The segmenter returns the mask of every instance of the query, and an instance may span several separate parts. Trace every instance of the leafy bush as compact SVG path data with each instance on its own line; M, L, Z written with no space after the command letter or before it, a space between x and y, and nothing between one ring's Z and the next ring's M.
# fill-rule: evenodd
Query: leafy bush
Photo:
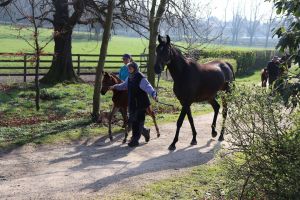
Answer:
M271 50L220 50L216 50L204 49L206 50L201 50L201 58L203 59L211 57L220 58L228 58L235 59L237 63L237 75L242 75L253 69L260 69L266 66L271 57L275 54L275 52Z
M228 192L229 198L235 197L239 196L240 199L298 199L300 195L300 146L300 119L299 104L292 109L285 107L282 103L282 97L277 94L271 94L267 91L260 88L248 88L244 86L236 89L233 93L232 96L228 97L229 103L229 115L227 123L227 131L229 139L229 147L225 158L224 165L226 169Z

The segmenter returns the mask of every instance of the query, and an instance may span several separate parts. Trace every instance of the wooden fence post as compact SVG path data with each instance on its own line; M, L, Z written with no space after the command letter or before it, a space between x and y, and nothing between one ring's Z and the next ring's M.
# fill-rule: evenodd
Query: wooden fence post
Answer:
M28 81L27 80L27 54L24 54L24 82Z
M80 55L77 55L77 75L80 76Z

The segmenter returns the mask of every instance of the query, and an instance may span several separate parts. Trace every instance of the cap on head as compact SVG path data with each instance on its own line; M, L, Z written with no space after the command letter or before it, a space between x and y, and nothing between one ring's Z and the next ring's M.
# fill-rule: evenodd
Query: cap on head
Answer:
M131 59L131 56L129 54L125 54L121 57L124 59Z

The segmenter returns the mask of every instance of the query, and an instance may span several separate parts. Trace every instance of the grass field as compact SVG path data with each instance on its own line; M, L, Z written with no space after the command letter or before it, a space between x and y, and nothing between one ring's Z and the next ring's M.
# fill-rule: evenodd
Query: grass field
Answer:
M177 176L153 183L148 185L142 186L138 189L134 191L128 192L124 192L119 194L111 199L120 200L124 199L131 200L137 200L141 199L146 200L163 200L168 199L172 200L179 199L185 200L190 199L226 199L225 181L225 177L222 172L222 168L218 162L214 163L210 163L201 165L182 175Z
M109 44L108 50L108 54L122 54L125 52L132 54L139 54L143 52L148 46L148 41L145 39L139 38L125 37L121 36L113 35ZM24 40L20 38L18 29L15 28L8 25L0 25L0 30L1 34L0 39L0 52L28 52L32 50ZM73 39L72 48L73 53L78 53L99 54L101 42L85 39L88 37L83 37L84 35L88 35L88 33L78 32L75 31L73 34L75 39ZM213 45L205 45L205 48L220 49L244 50L255 49L259 49L261 48L250 47L252 48L233 46L221 46L211 44ZM53 31L49 29L41 29L40 36L41 42L42 44L48 41ZM26 38L30 38L31 32L28 30L21 30L21 36ZM44 51L49 53L53 52L53 42L51 42ZM83 39L77 39L81 37Z
M41 94L41 109L38 113L35 109L34 96L35 98L34 88L32 84L21 84L17 85L13 85L0 93L0 148L29 143L34 143L38 144L43 143L67 142L84 137L107 134L106 124L95 124L91 122L90 117L92 106L93 86L89 84L74 84L68 85L62 84L58 84L53 87L42 85ZM180 106L179 102L175 97L172 90L172 82L162 80L160 84L159 95L160 102L166 102L175 106L171 107L153 102L153 107L157 114L157 119L159 123L163 123L177 120L180 110ZM106 96L101 96L101 112L109 112L112 104L111 97L113 92L108 92ZM208 113L212 111L211 106L207 104L194 104L192 108L194 114ZM153 123L150 117L146 117L146 124L152 127ZM113 132L121 130L122 123L120 121ZM120 114L116 118L121 119Z

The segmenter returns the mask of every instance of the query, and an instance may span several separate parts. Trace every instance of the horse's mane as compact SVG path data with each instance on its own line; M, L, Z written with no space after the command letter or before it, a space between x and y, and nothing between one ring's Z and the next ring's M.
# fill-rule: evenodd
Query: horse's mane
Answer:
M110 73L111 76L115 79L116 79L117 83L119 83L123 82L120 78L113 73Z
M195 60L193 58L189 58L184 55L181 50L173 45L171 45L171 46L173 50L174 52L175 50L176 55L179 56L186 61L186 62L191 63L198 65L199 63Z

